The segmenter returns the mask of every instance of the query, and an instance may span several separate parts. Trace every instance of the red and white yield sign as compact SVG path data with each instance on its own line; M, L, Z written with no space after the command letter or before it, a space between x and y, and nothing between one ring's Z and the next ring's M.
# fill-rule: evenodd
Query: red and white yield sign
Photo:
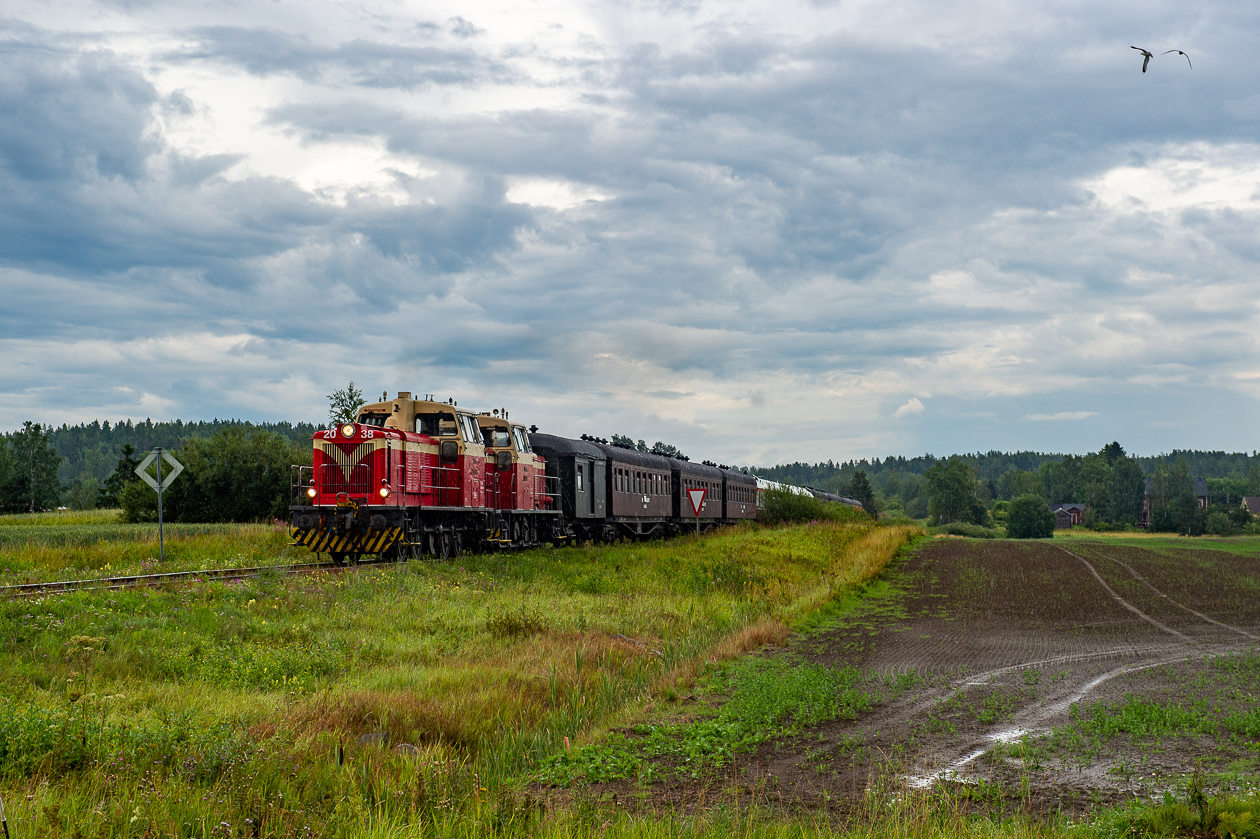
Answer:
M695 516L698 518L704 503L707 490L702 488L700 489L690 489L686 491Z

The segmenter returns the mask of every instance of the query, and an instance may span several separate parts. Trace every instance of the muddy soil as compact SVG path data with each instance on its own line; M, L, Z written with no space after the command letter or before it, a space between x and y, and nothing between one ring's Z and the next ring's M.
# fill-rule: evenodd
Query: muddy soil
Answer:
M1073 709L1136 696L1174 702L1193 693L1223 695L1211 680L1213 658L1260 650L1260 560L1206 549L1132 548L1099 542L1029 543L946 539L926 544L889 573L896 593L871 602L830 630L794 639L785 654L830 666L861 665L879 676L914 673L914 686L856 720L831 722L797 736L770 741L708 777L664 779L644 788L628 781L598 786L593 792L633 805L687 807L753 798L794 807L849 812L869 802L871 789L946 788L978 808L1079 812L1104 803L1161 793L1193 770L1255 776L1260 749L1236 737L1113 738L1072 749L1044 736L1065 729ZM1244 712L1256 709L1257 696L1237 691L1221 700Z

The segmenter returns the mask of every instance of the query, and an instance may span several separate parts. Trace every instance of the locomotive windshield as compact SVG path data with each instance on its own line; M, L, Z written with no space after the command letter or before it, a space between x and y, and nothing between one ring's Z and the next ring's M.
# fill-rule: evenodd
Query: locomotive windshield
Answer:
M511 446L507 430L500 428L483 428L482 433L485 446L499 448Z
M387 414L373 413L363 413L357 420L360 424L378 427L383 427L387 418Z
M436 413L416 414L415 427L416 433L424 434L435 437L457 437L458 433L454 414L443 412Z

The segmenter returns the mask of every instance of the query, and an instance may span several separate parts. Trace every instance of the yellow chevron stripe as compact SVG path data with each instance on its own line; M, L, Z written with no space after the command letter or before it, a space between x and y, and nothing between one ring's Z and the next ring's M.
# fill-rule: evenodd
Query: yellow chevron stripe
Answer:
M296 543L307 547L317 553L331 552L344 553L379 553L387 549L396 542L402 541L405 531L401 528L392 528L379 533L338 536L332 532L313 530L294 530L292 537Z

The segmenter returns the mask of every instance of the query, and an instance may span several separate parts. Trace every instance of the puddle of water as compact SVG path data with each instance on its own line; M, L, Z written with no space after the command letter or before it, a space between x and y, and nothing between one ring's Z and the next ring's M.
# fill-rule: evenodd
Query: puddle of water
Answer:
M960 769L986 753L988 749L979 749L961 758L955 760L946 767L931 773L919 775L908 776L906 780L909 787L913 789L922 789L930 787L937 781L946 778L966 782L966 780L954 777Z
M956 759L944 768L930 773L908 776L906 780L909 787L913 789L924 789L930 787L938 780L947 779L963 783L972 782L967 779L957 777L958 771L985 754L989 748L980 748ZM986 735L986 739L993 743L1012 742L1030 734L1038 732L1020 727L1015 727Z
M1038 733L1031 730L1020 727L1015 727L987 735L988 739L993 742L1012 742L1032 733Z

